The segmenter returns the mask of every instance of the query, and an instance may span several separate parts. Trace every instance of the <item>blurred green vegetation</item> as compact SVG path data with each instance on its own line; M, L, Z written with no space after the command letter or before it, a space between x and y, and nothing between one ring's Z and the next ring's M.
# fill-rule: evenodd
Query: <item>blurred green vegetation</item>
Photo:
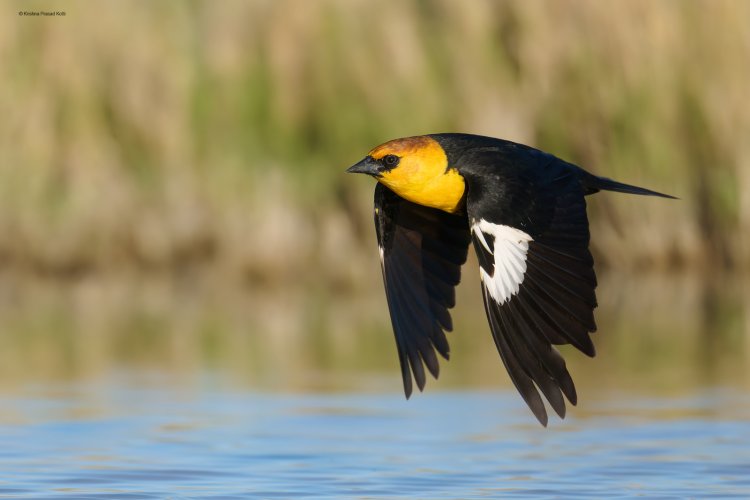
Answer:
M591 199L592 243L600 267L709 270L747 267L750 254L750 64L750 3L742 0L630 1L353 1L333 0L106 2L36 0L4 3L0 23L0 111L0 265L5 271L67 277L91 274L203 272L261 285L320 281L346 289L378 279L370 217L371 183L342 172L373 146L394 137L444 131L462 131L502 137L540 147L599 174L680 196L679 203L607 194ZM19 17L17 10L65 10L65 17Z
M607 194L589 197L592 243L600 278L596 360L565 351L581 396L636 390L676 393L716 384L749 388L750 304L742 272L750 267L750 2L741 0L627 1L276 0L172 1L0 1L0 393L57 380L96 380L123 372L145 372L191 380L207 370L245 386L299 390L400 389L398 363L381 285L371 218L372 180L343 174L373 146L399 136L456 130L501 137L542 148L598 174L680 196L680 202ZM459 289L450 363L442 363L441 383L429 382L428 389L509 385L492 342L482 309L474 262ZM18 10L65 10L65 17L21 17ZM718 271L738 271L732 280Z

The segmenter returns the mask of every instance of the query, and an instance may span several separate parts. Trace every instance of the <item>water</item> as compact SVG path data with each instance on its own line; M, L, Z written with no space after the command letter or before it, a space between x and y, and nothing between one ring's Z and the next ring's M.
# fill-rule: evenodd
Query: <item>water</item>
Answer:
M0 437L0 498L239 498L407 498L627 498L750 497L750 398L746 393L715 388L697 392L690 397L649 399L625 395L586 402L586 410L572 409L565 421L554 420L547 430L537 424L514 393L507 391L429 392L405 401L398 393L344 394L273 394L212 388L211 376L190 390L155 381L135 383L127 377L114 380L29 388L22 397L5 397L0 402L3 418Z
M498 498L711 498L750 498L750 306L743 281L726 281L712 289L683 277L622 279L602 275L594 360L568 349L563 350L580 398L564 421L551 417L549 429L541 428L510 385L488 332L476 282L460 286L451 361L441 364L440 381L429 380L425 392L404 401L395 349L380 288L369 300L357 296L323 299L300 290L233 292L158 282L128 286L86 282L58 289L26 282L0 286L0 498Z

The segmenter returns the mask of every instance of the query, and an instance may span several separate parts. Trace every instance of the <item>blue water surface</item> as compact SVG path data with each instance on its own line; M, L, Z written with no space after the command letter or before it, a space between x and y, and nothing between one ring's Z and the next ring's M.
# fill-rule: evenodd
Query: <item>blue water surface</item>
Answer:
M274 394L209 388L188 390L117 383L83 385L65 384L28 389L22 396L3 396L0 432L0 498L212 498L632 498L750 498L750 397L730 390L712 389L682 399L615 397L572 410L564 422L552 418L547 430L538 425L516 394L509 392L429 392L405 401L400 394Z

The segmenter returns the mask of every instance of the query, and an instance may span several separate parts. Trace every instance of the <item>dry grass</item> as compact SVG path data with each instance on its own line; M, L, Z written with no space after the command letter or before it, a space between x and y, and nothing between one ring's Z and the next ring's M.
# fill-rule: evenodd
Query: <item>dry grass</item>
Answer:
M750 262L750 112L746 96L750 83L750 3L742 1L472 1L366 1L84 2L8 2L0 19L0 58L4 74L0 89L0 263L5 270L70 276L91 272L120 273L198 269L264 284L321 276L347 287L377 276L371 245L369 183L342 173L371 146L395 136L455 130L498 136L539 146L598 173L681 196L680 203L607 194L591 201L593 243L600 263L626 269L646 267L706 269L746 267ZM17 18L18 7L66 10L65 18Z

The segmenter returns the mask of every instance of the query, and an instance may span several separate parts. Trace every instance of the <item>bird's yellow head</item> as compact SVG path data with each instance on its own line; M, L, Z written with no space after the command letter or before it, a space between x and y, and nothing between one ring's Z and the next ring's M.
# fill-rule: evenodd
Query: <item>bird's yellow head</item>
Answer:
M371 150L365 158L346 171L356 173L365 173L371 175L398 195L405 199L421 205L439 209L451 213L457 212L461 204L465 188L464 180L457 170L449 165L447 155L439 143L430 136L415 136L389 141Z

